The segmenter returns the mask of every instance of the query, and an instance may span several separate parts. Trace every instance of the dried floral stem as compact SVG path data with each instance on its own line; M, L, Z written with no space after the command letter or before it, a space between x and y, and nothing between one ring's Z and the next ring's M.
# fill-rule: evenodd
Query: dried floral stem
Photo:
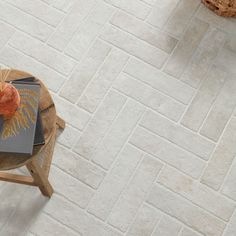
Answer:
M4 83L7 79L11 71L11 69L7 70L3 70L0 66L0 92L2 92L4 88Z

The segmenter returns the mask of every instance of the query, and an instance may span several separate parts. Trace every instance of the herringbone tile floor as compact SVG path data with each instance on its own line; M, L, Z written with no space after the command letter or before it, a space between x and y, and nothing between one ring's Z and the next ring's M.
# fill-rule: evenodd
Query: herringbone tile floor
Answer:
M227 19L216 16L200 4L199 0L0 0L0 64L28 71L45 81L53 95L59 113L67 122L67 129L59 136L50 177L56 192L49 202L34 188L10 184L2 184L0 188L0 236L73 236L77 235L88 236L230 236L236 235L236 97L236 19Z

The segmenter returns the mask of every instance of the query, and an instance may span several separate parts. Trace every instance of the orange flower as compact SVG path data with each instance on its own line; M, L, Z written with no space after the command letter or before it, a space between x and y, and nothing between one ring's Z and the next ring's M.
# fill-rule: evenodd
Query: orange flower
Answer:
M8 83L0 82L0 87L2 88L0 91L0 115L2 115L6 118L13 116L20 104L20 97L18 92L16 88L12 85Z

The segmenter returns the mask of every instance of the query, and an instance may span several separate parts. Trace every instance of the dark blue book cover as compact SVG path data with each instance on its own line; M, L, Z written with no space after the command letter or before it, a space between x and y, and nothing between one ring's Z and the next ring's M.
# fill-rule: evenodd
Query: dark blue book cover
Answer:
M9 153L13 153L31 155L33 151L34 140L35 136L36 124L38 113L38 107L40 87L41 86L37 84L16 83L12 84L17 88L21 98L20 106L12 117L8 119L4 119L3 117L0 117L0 152Z

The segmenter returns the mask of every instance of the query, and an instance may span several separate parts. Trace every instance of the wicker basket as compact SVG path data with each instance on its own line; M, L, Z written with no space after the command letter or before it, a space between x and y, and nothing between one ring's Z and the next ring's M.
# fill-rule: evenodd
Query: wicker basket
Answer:
M217 14L221 16L228 17L232 17L236 16L236 0L202 0L202 1L206 6Z

